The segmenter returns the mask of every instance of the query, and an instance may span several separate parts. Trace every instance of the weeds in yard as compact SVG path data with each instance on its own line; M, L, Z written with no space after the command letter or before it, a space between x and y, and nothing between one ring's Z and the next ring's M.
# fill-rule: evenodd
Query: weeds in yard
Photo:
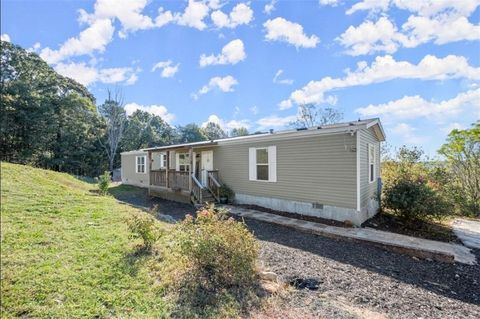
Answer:
M164 258L158 266L159 274L170 299L175 306L172 312L174 317L191 317L196 318L219 317L237 317L245 313L259 301L257 294L259 287L256 269L256 262L258 254L258 244L252 235L243 223L227 217L225 210L217 210L213 205L199 210L196 218L188 216L181 222L172 227L172 231L162 241L165 249Z
M139 212L135 213L128 217L127 222L128 227L131 232L131 238L141 238L143 242L143 247L147 252L151 249L153 245L163 234L163 230L160 226L159 222L154 216L155 212L157 211L157 207L155 206L148 212Z

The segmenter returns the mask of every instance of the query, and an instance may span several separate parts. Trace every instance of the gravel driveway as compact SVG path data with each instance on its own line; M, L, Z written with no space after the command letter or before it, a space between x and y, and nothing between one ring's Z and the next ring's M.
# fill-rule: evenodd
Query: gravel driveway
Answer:
M379 318L480 318L480 265L472 266L460 264L450 264L418 259L381 249L368 244L339 240L303 233L289 228L247 219L246 223L261 243L260 259L266 268L278 274L280 278L287 281L295 277L314 278L320 280L320 287L318 291L298 290L293 289L284 297L278 297L272 310L267 310L276 318ZM135 194L126 192L122 195L114 195L120 200L140 206L149 207L156 203L161 213L170 215L177 219L182 218L185 214L194 212L193 206L157 199L151 199L140 191ZM475 250L477 260L480 260L480 250Z

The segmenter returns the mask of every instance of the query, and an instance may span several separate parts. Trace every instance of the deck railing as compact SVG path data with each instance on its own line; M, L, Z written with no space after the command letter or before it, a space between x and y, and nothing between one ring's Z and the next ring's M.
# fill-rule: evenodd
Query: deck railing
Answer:
M150 185L157 186L166 187L166 170L164 169L160 170L151 170L150 173Z
M168 187L175 190L189 190L189 172L182 172L173 170L169 170L168 177Z
M182 172L171 169L168 172L168 186L167 183L167 176L166 169L162 169L160 170L154 170L150 171L150 185L154 186L167 187L171 189L178 190L189 190L189 172Z

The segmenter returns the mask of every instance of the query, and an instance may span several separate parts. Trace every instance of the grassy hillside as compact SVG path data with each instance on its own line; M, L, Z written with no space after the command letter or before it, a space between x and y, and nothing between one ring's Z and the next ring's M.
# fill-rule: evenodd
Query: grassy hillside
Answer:
M79 180L69 175L20 165L1 163L1 205L2 229L1 236L2 302L2 318L15 317L85 318L100 317L164 317L165 308L152 277L138 259L131 258L136 242L131 240L125 222L125 216L136 209L116 202L114 198L98 196L95 192L96 186Z

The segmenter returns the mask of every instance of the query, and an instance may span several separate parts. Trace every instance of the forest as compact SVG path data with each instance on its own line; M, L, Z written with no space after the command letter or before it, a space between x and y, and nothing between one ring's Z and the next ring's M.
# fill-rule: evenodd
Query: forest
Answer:
M95 176L119 166L119 152L155 146L199 141L226 137L227 133L216 123L208 123L204 128L194 123L173 127L159 116L139 110L128 116L123 108L123 97L120 91L109 92L107 99L99 103L86 87L71 79L57 73L35 53L26 50L9 42L1 41L1 89L0 93L2 114L1 137L2 161L25 164L78 175ZM247 128L241 128L230 131L230 136L248 135Z

